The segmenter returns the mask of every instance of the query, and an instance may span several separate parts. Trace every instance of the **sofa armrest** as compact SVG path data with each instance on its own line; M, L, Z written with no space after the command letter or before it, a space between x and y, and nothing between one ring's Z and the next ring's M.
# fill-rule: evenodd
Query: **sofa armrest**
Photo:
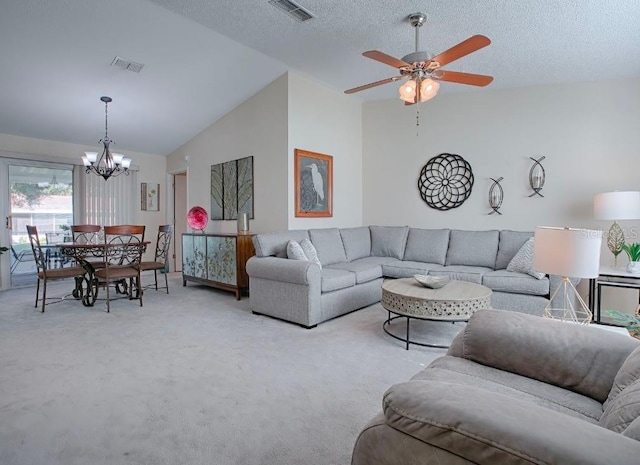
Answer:
M462 336L462 357L482 364L558 386L590 397L602 403L606 400L615 376L625 359L638 346L639 340L612 332L511 311L482 309L476 312L469 321Z
M321 275L319 265L309 261L296 260L274 257L261 257L253 256L247 261L246 270L250 278L259 278L297 284L308 284L314 282L320 283Z
M412 381L392 386L384 396L383 407L387 425L418 440L447 451L478 464L514 463L577 464L636 464L640 455L640 442L583 420L505 395L471 386L429 381Z

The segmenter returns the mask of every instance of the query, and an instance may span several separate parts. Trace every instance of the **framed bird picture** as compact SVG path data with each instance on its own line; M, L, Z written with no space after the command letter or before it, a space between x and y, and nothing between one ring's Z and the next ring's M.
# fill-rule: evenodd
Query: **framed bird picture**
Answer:
M295 217L332 217L332 193L333 171L333 157L331 156L299 149L295 149L294 164L295 198Z

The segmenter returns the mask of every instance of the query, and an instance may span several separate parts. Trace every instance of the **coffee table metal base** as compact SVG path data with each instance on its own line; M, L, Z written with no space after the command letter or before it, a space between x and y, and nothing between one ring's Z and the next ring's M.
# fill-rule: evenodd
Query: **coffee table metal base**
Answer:
M389 336L406 343L405 349L409 351L409 345L412 344L425 347L442 348L449 348L449 345L434 344L423 342L412 341L410 338L410 321L412 317L404 315L398 315L391 318L391 311L388 311L388 318L383 323L383 329ZM406 318L406 339L391 333L388 329L392 321L400 318ZM459 320L461 319L452 320L438 319L429 321L448 322L454 324L457 322L466 322L466 320ZM416 319L424 321L421 317Z

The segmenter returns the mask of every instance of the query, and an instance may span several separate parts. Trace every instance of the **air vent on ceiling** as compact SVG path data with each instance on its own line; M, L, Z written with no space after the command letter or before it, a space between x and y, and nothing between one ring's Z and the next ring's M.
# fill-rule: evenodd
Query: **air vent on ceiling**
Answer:
M116 56L110 65L119 67L123 69L138 73L140 72L144 65L142 64L130 61L117 56Z
M312 14L301 6L290 0L270 0L269 3L274 6L283 11L298 21L303 22L315 18Z

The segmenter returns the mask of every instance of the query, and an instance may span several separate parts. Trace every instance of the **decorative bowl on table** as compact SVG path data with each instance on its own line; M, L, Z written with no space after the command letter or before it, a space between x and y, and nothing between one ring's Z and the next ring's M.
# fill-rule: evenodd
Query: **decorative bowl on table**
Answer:
M187 215L187 222L189 226L195 231L203 231L208 223L208 215L206 211L203 207L197 206L193 206L189 211Z
M445 276L435 276L421 275L417 274L413 276L416 281L420 284L426 287L435 289L440 288L446 285L450 280L450 278Z

